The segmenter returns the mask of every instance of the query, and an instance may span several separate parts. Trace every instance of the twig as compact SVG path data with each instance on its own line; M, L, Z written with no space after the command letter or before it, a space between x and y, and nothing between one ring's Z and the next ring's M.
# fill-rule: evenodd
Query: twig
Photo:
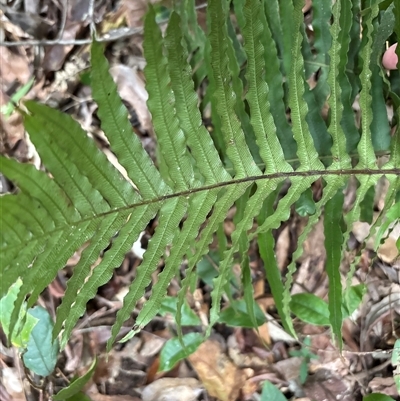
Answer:
M69 4L69 0L64 0L60 3L62 3L62 10L61 25L56 40L60 41L62 39L65 29L67 18L68 8Z
M88 18L90 27L92 32L95 32L94 15L94 0L90 0L89 2L88 13Z

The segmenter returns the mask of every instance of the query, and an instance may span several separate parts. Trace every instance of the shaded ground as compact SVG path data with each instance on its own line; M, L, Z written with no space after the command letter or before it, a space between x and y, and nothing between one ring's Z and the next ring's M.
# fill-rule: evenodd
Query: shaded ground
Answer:
M299 337L298 342L284 332L279 324L271 293L264 276L264 267L254 243L250 250L255 300L268 317L268 322L256 330L217 325L214 335L191 356L168 372L159 373L160 353L164 343L175 334L174 320L169 315L157 317L142 333L125 344L116 344L106 359L105 346L112 325L154 227L150 226L108 283L88 305L87 312L74 331L71 340L61 355L54 375L44 383L25 372L15 349L6 347L5 337L1 332L0 357L1 375L0 396L1 400L46 399L50 391L59 392L74 376L83 374L96 356L100 359L94 375L84 390L91 400L178 400L259 400L263 381L268 380L282 390L289 400L356 400L373 390L397 398L389 352L399 334L400 298L400 268L394 236L382 246L378 255L372 252L372 245L360 250L360 243L369 231L366 222L355 225L350 243L351 252L362 251L353 282L367 284L367 292L360 307L343 326L344 351L342 357L331 339L331 333L324 328L294 321ZM146 1L142 0L100 1L74 0L55 2L37 0L20 2L1 8L1 40L11 44L27 40L30 44L0 48L1 104L5 105L16 91L33 77L35 81L26 98L35 99L72 114L93 137L112 162L116 162L100 129L88 82L88 46L91 22L107 43L106 53L111 63L111 72L130 111L132 125L149 153L154 156L154 143L150 116L146 106L147 95L144 88L141 23ZM304 252L298 263L292 294L310 292L326 300L327 294L322 220L304 244ZM40 160L25 134L20 116L14 112L7 120L2 114L0 152L39 166ZM283 275L306 220L293 213L291 219L275 232L277 260ZM40 303L53 314L63 295L66 282L79 255L75 255L53 283L41 296ZM188 304L206 325L210 300L210 286L201 281ZM382 180L375 201L375 211L381 210L385 184ZM168 294L174 297L180 287L178 281L173 281ZM309 360L294 351L307 350L316 355ZM317 182L312 189L315 200L321 195L321 187ZM1 176L2 193L12 189L11 185ZM224 229L229 237L233 223L229 218ZM354 187L346 195L348 206L354 194ZM199 19L204 21L204 9L199 8ZM233 273L240 277L239 266L233 266ZM210 257L203 262L213 267L214 263ZM345 259L342 272L349 270ZM51 44L55 40L61 40L62 44Z

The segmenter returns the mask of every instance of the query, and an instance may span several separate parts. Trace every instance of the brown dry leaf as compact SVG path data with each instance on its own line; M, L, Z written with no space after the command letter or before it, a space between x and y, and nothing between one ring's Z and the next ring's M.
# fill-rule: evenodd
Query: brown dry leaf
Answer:
M267 357L265 355L259 356L254 352L253 353L249 352L244 353L238 343L237 338L238 334L229 336L227 340L228 352L229 356L236 366L242 368L246 367L250 367L254 369L265 369L269 363L273 362L273 358L269 353Z
M26 57L7 48L3 47L0 51L0 79L2 90L6 91L17 81L22 84L27 83L31 76L29 65L29 61Z
M260 326L256 329L254 329L255 334L257 335L264 344L270 345L271 343L271 337L269 331L268 323L264 323L264 324Z
M312 5L312 1L310 0L306 0L305 3L305 5L303 7L302 12L305 13L309 11L311 9Z
M119 93L123 100L129 103L136 113L139 121L144 130L150 131L152 127L150 113L146 104L148 96L144 83L140 76L138 75L137 70L121 65L116 65L109 70L117 84Z
M378 253L379 258L386 263L392 263L396 260L399 255L399 254L396 243L397 239L391 236L379 247L377 254Z
M202 391L200 382L194 378L162 378L145 387L142 393L142 401L195 401Z
M400 284L400 257L394 261L393 265L387 265L384 263L377 260L375 264L374 265L374 270L380 269L385 276L383 276L379 275L379 270L378 273L378 277L382 278L386 278L392 283Z
M43 70L47 72L52 71L57 71L61 69L67 56L74 46L72 45L53 45L55 46L48 47L43 61ZM71 22L67 22L61 38L63 40L73 40L76 38L77 34L81 28L81 24Z
M302 358L298 357L292 357L287 359L286 359L276 362L274 366L276 370L276 371L280 373L281 377L285 379L285 381L294 381L298 379L300 375L300 367L302 363Z
M256 392L259 386L258 385L252 378L250 378L244 384L242 389L243 399L248 400L252 399L252 397ZM254 376L254 372L253 371L251 375L249 371L248 377L250 377Z
M255 334L259 337L262 342L268 345L272 344L271 343L271 337L269 331L268 324L267 322L262 325L256 329L254 329ZM264 304L257 301L258 304L261 310L265 313L266 313L266 309Z
M290 251L290 234L289 225L287 225L280 234L276 242L276 250L275 252L277 264L281 272L282 271L283 271L288 264L289 257Z
M74 40L82 28L90 22L87 18L89 14L89 1L75 0L66 3L63 7L67 5L68 9L66 15L66 19L64 28L62 32L60 32L61 36L60 39L65 40ZM42 67L44 71L57 71L61 69L67 56L74 46L72 45L65 46L55 45L47 48Z
M20 377L18 372L16 368L2 367L1 371L2 375L2 383L8 394L11 398L11 400L20 401L26 400L25 396L24 391Z
M25 132L23 124L23 119L21 115L16 113L12 114L7 120L0 112L0 153L4 154L7 148L9 150L14 148L18 141L24 138L24 134Z
M305 288L309 292L314 294L322 298L326 295L328 286L327 283L327 276L325 270L325 265L326 255L324 243L323 224L323 219L320 219L311 232L303 244L304 251L302 255L298 260L301 264L297 271L296 281L293 286L291 291L291 295L304 292ZM301 229L302 220L298 226Z
M135 28L143 26L143 17L147 10L149 2L154 4L159 0L123 0L120 10L120 13L124 15L127 21L127 25L131 28Z
M395 383L393 377L374 377L371 381L368 386L372 392L382 393L395 398L399 395L398 394Z
M89 390L88 395L92 401L141 401L141 399L137 397L133 397L128 395L107 395L101 394L95 391L90 391Z
M247 378L243 371L238 368L227 356L223 351L221 345L218 341L210 339L200 345L196 352L189 357L189 360L207 391L209 395L217 398L221 401L235 401L238 397L241 390Z
M4 7L4 13L11 23L17 26L26 33L38 39L42 39L46 36L50 29L52 24L47 20L46 20L35 13L14 11L11 7Z
M256 299L263 296L265 293L265 279L262 277L261 277L257 279L256 280L253 285L254 293L254 298Z
M335 401L339 400L344 401L354 401L354 396L351 392L346 382L341 377L332 375L330 371L323 369L321 369L313 375L309 376L304 386L304 392L306 396L315 401Z
M281 341L290 344L296 343L297 341L296 339L286 332L272 316L267 313L266 313L268 329L269 334L274 343L275 342Z

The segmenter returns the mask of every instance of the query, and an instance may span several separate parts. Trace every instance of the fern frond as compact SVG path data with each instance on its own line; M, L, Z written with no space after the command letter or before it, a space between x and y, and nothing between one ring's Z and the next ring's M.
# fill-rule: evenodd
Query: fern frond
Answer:
M377 70L378 52L376 22L379 18L379 4L373 4L363 15L362 42L356 33L359 27L353 17L359 11L359 3L347 0L323 1L314 16L315 40L312 44L305 33L302 3L298 1L235 0L238 28L230 17L229 0L210 0L208 4L208 33L203 33L196 20L195 1L185 0L171 16L164 38L155 21L155 12L151 6L145 20L146 87L149 94L148 104L157 138L157 165L147 154L128 121L128 112L119 97L100 43L93 43L91 51L91 82L102 130L126 175L113 166L77 122L65 114L33 102L26 102L25 126L42 159L43 171L0 156L1 172L18 187L17 193L0 196L1 252L0 275L2 296L20 276L23 282L15 305L11 325L15 324L19 309L28 293L31 306L74 253L78 252L79 258L58 311L53 335L61 335L61 345L65 346L78 319L84 314L87 303L110 278L150 220L156 217L158 224L119 312L107 348L111 347L124 323L145 293L162 260L163 267L153 285L151 297L143 306L127 339L145 326L157 313L170 283L184 260L187 266L178 296L177 321L179 325L185 296L194 279L196 264L207 253L216 233L220 241L219 275L214 278L208 335L219 316L222 296L226 292L232 265L239 255L245 299L250 319L256 324L247 250L250 242L257 237L260 252L284 328L295 335L290 314L290 291L303 243L324 212L325 242L329 283L329 307L332 332L340 342L342 295L340 263L353 223L359 219L361 202L378 180L386 176L390 184L384 208L371 233L382 223L385 213L393 205L400 182L400 138L398 126L390 144L390 159L379 168L374 151L388 145L386 116L376 116L384 105L381 81L370 80ZM294 204L303 198L317 179L323 181L323 193L301 233L284 281L275 260L273 230L289 219ZM214 133L210 134L203 124L196 90L205 77L208 84L202 107L210 103ZM359 182L354 205L344 217L346 227L342 225L343 190L352 176ZM362 62L360 79L361 137L358 132L351 106L359 90L357 65L360 45ZM223 222L236 205L235 226L229 240L224 237ZM310 91L306 79L321 66L322 72L317 87ZM381 125L386 131L380 145L374 136ZM330 107L327 122L320 116L323 105ZM291 182L287 193L277 195L286 180ZM237 28L242 32L243 43L234 35ZM353 165L349 149L355 150ZM325 162L327 153L333 162Z

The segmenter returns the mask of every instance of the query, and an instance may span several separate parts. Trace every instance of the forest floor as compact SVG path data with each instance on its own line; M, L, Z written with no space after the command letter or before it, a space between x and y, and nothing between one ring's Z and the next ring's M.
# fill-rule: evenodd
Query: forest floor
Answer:
M34 388L35 380L25 371L16 349L9 347L0 329L0 399L7 401L46 399L51 388L56 393L75 377L83 375L97 356L98 362L94 374L83 390L92 401L116 401L267 400L261 393L264 380L268 380L280 389L289 400L345 401L361 400L363 395L376 391L397 398L389 352L400 332L399 326L400 308L400 262L394 240L386 242L376 255L369 242L362 250L359 245L368 233L369 225L361 222L355 225L349 244L350 251L362 253L354 277L354 284L365 283L367 290L360 307L343 325L344 350L341 355L326 327L307 324L295 319L294 324L300 339L295 340L281 328L271 293L265 278L264 268L255 243L249 248L255 300L268 317L268 321L257 330L218 323L211 338L189 357L166 372L159 372L161 349L175 333L173 316L167 313L160 315L138 335L126 343L115 345L109 354L105 354L105 346L117 313L155 226L155 221L131 250L108 284L101 287L97 295L87 306L87 311L75 329L69 342L61 354L54 374L47 380L44 393ZM0 47L0 106L6 105L17 91L35 77L34 83L24 98L36 100L73 115L107 155L112 163L115 159L100 128L89 84L89 57L90 23L95 23L97 31L106 40L106 53L121 96L129 110L133 129L140 137L146 150L154 157L156 146L152 135L151 120L146 104L143 69L145 65L142 48L142 20L146 7L146 0L96 1L93 9L91 0L28 1L14 1L10 6L0 6L0 42L13 42L13 47ZM328 291L325 264L323 225L321 220L304 244L304 252L298 262L292 293L308 292L326 300ZM41 165L37 154L27 138L20 115L13 112L9 118L0 114L1 129L0 152L21 161ZM293 212L291 218L275 232L277 262L283 275L306 220ZM66 282L79 255L75 255L39 299L40 303L53 315L63 296ZM206 323L210 302L210 285L204 279L187 302L201 322ZM218 249L215 242L210 253L202 262L206 271L216 270L212 255ZM386 185L382 182L375 198L375 212L381 209ZM179 289L179 283L176 279L170 285L169 296L174 297ZM316 183L312 189L315 199L321 194L321 183ZM224 232L229 236L234 223L228 217ZM205 8L199 3L199 22L204 23ZM233 276L240 277L239 266L233 266ZM350 202L354 193L354 187L345 195ZM349 268L344 259L343 271Z

